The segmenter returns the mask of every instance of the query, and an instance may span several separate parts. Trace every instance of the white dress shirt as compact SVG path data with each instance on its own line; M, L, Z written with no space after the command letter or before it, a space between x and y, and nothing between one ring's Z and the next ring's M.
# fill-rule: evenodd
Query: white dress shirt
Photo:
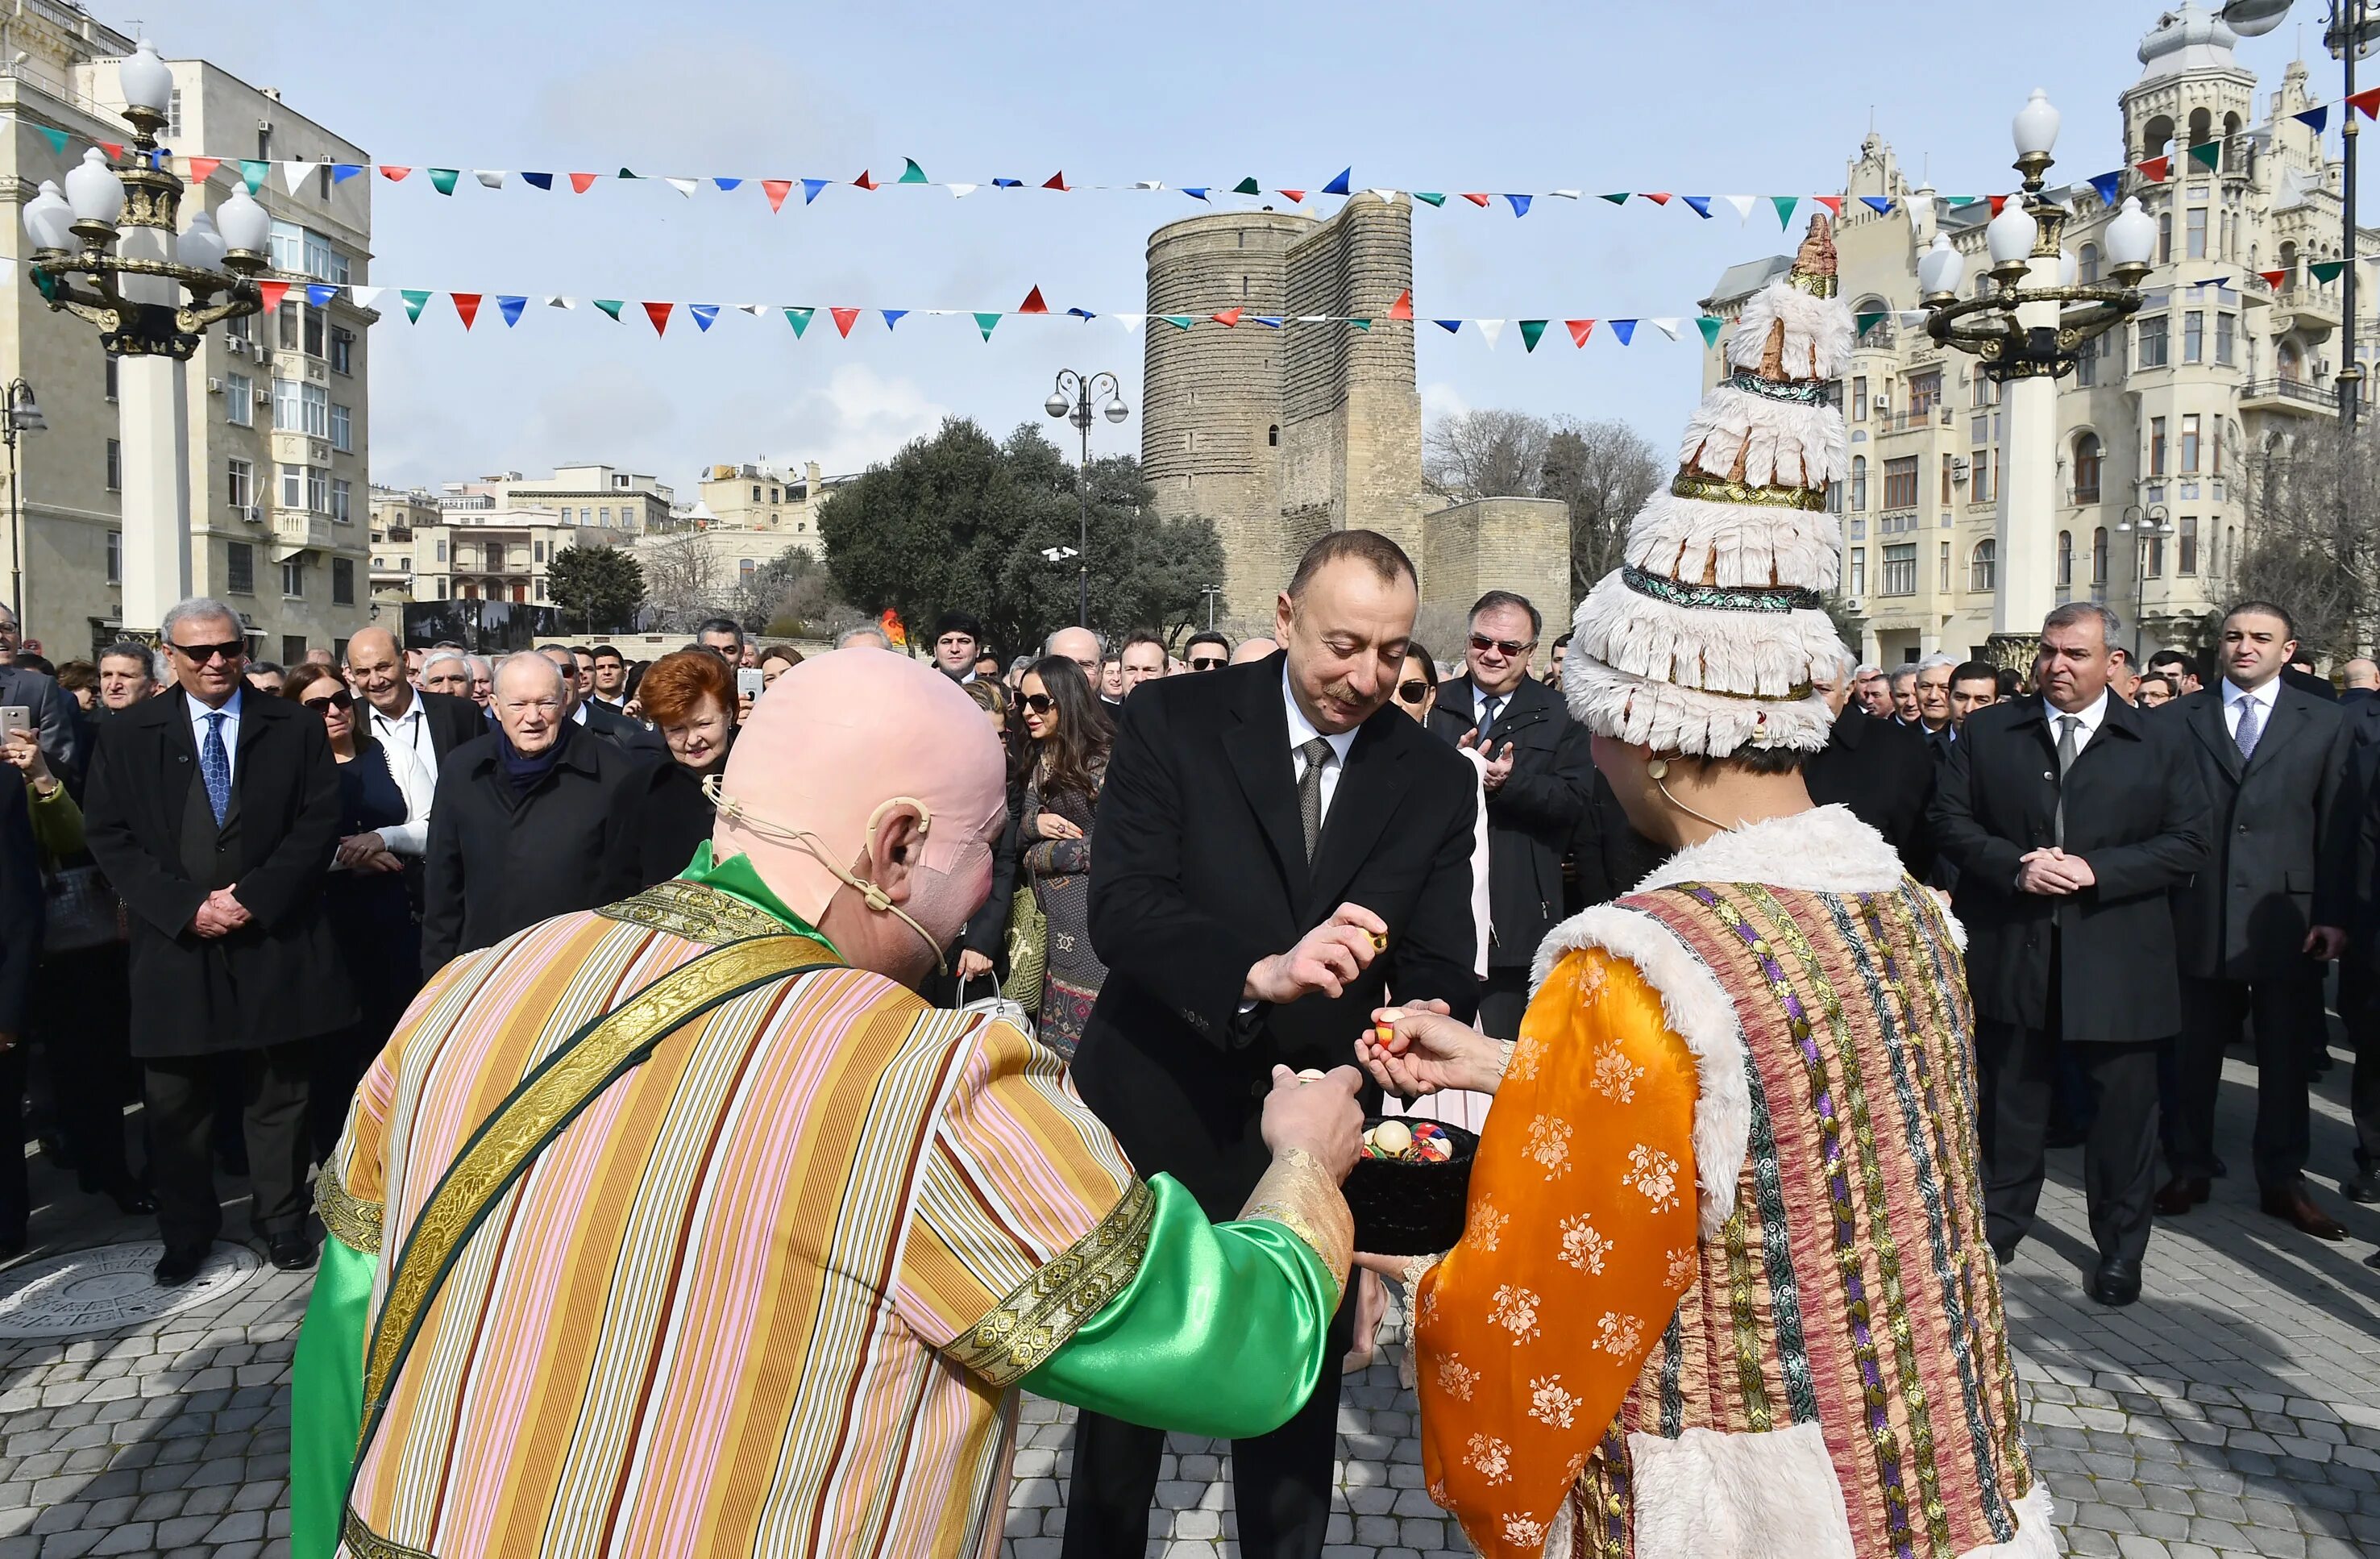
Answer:
M2104 688L2097 700L2082 710L2070 712L2062 711L2043 699L2044 714L2048 721L2053 745L2057 741L2059 730L2058 721L2070 715L2081 721L2074 733L2077 754L2087 747L2104 719L2111 694Z
M434 799L437 762L433 740L426 726L422 701L418 696L409 698L406 714L392 719L365 700L358 700L365 709L370 735L382 746L391 775L407 803L406 822L378 830L386 847L395 854L419 856L425 853L428 823Z
M1281 686L1286 711L1293 775L1301 785L1305 776L1305 761L1298 749L1318 737L1330 745L1336 760L1326 768L1320 781L1320 817L1327 820L1349 752L1357 734L1354 730L1335 735L1323 735L1308 719L1295 700L1284 665Z
M220 714L224 716L220 733L225 749L228 773L236 779L238 748L238 739L244 688L236 688L221 710L212 710L199 700L185 693L192 725L194 743L198 751L203 756L211 716Z
M2242 689L2226 677L2221 682L2224 718L2227 729L2236 741L2244 702L2253 701L2258 705L2256 727L2260 737L2268 728L2280 684L2277 676L2254 690Z

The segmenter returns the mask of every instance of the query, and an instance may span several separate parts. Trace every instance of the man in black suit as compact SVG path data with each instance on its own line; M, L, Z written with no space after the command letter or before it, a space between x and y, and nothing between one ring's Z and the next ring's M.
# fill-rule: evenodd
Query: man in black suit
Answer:
M1237 1217L1269 1159L1257 1127L1273 1066L1326 1070L1342 1064L1387 992L1406 1005L1438 999L1464 1021L1475 1011L1471 862L1478 789L1471 764L1390 703L1417 607L1415 575L1408 557L1385 537L1359 530L1330 532L1310 547L1275 608L1281 652L1244 667L1154 682L1124 704L1100 803L1088 909L1093 945L1110 968L1072 1068L1083 1098L1114 1132L1139 1174L1171 1173L1217 1218ZM1327 1535L1339 1391L1336 1369L1353 1332L1353 1302L1342 1303L1328 1332L1325 1382L1280 1431L1233 1446L1240 1552L1251 1559L1315 1559ZM1063 1553L1077 1559L1141 1553L1164 1440L1161 1432L1086 1412L1078 1423Z
M356 1021L357 1008L320 903L341 819L340 781L322 722L293 703L243 689L244 639L236 613L218 601L186 601L166 615L164 638L178 687L101 725L85 802L87 845L131 914L130 980L133 1054L144 1063L151 1162L164 1251L154 1276L172 1287L195 1275L222 1224L210 1163L218 1055L239 1055L244 1133L253 1190L252 1222L276 1267L300 1271L314 1258L306 1234L310 1041Z
M649 725L601 701L589 699L592 674L580 667L571 648L556 644L544 646L538 652L555 665L562 675L568 704L566 718L617 749L658 762L671 761L664 738ZM733 664L733 651L722 651Z
M1515 1040L1527 1005L1530 967L1538 946L1566 911L1561 860L1593 793L1594 773L1587 732L1572 719L1560 693L1527 676L1530 661L1543 624L1540 613L1524 596L1493 590L1475 602L1470 615L1465 674L1442 685L1427 727L1449 741L1479 751L1487 761L1484 780L1488 822L1490 934L1487 978L1478 1001L1483 1031L1499 1040Z
M2170 1182L2157 1194L2156 1212L2177 1217L2209 1198L2214 1169L2214 1118L2225 1049L2252 1012L2258 1076L2253 1150L2262 1209L2317 1238L2342 1240L2347 1231L2309 1195L2302 1175L2310 1147L2308 1061L2313 1045L2325 1041L2321 966L2343 952L2351 913L2351 877L2358 828L2350 768L2351 733L2339 705L2284 685L2279 673L2297 649L2293 624L2283 607L2248 601L2227 613L2216 652L2225 675L2215 686L2178 701L2162 719L2186 725L2199 782L2212 800L2213 855L2204 871L2172 897L2183 980L2184 1016L2176 1054L2178 1116L2172 1130Z
M1802 773L1814 803L1840 804L1881 834L1901 858L1906 871L1923 882L1935 863L1928 815L1937 786L1937 765L1919 730L1872 713L1853 696L1855 677L1849 652L1844 652L1840 669L1814 685L1836 713L1827 747L1807 759Z
M2149 1230L2157 1141L2156 1046L2182 1027L2173 920L2167 897L2207 859L2207 807L2177 723L2141 713L2109 693L2110 650L2120 626L2105 607L2078 602L2054 609L2046 620L2034 676L2041 696L1975 712L1940 779L1932 815L1937 848L1960 871L1953 907L1969 933L1968 971L1978 1022L1979 1114L1989 1241L2004 1265L2032 1226L2044 1175L2044 1155L2061 1044L2087 1075L2098 1105L2085 1143L2084 1185L2099 1262L2089 1290L2098 1303L2122 1306L2137 1299Z
M2357 852L2350 882L2351 900L2349 946L2341 960L2338 1002L2355 1059L2350 1099L2356 1137L2355 1173L2341 1182L2341 1193L2350 1200L2362 1204L2380 1203L2380 697L2340 701L2350 741L2350 775L2360 822Z

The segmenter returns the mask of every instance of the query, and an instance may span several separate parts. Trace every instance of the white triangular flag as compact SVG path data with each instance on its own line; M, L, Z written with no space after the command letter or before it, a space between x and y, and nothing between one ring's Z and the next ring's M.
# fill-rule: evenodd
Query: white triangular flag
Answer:
M1485 339L1490 350L1494 348L1505 323L1503 319L1483 319L1474 321Z
M1645 323L1650 323L1670 340L1678 340L1680 328L1682 323L1682 318L1648 318Z
M1148 315L1144 313L1119 313L1108 316L1117 321L1129 332L1136 332L1142 329Z
M1760 198L1753 195L1722 195L1721 199L1738 213L1740 220L1748 221L1749 213Z
M1394 203L1399 191L1391 189L1383 189L1374 188L1369 192L1385 203Z
M313 174L318 164L294 161L280 164L286 189L290 195L297 195L307 178Z
M504 170L473 170L475 178L484 187L493 189L499 189L503 188L506 174Z
M964 198L978 188L977 183L953 183L946 186L955 198Z
M663 180L684 196L691 198L700 181L694 178L665 177Z
M755 303L736 304L738 311L756 317L763 315L767 309L767 305Z
M1575 189L1556 189L1548 192L1551 197L1575 201L1582 199L1582 191Z
M1336 323L1339 317L1324 315L1294 316L1297 323Z
M348 289L350 299L358 309L369 309L382 293L388 289L381 286L351 286Z
M1925 311L1900 311L1895 314L1896 323L1900 327L1912 329L1921 328L1925 325L1928 316Z
M1165 186L1160 181L1148 180L1140 180L1135 182L1130 187L1136 190L1151 191L1163 189Z
M566 311L575 310L577 300L567 296L552 295L545 297L545 305L551 308L560 308Z

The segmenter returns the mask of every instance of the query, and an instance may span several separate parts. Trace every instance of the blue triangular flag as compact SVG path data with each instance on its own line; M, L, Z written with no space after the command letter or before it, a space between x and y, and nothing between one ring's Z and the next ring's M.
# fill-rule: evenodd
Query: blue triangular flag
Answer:
M332 164L333 181L334 186L363 172L363 164L336 163Z
M1068 315L1079 318L1087 322L1099 316L1095 312L1077 307L1071 307L1065 311Z
M1321 193L1331 195L1345 196L1350 193L1350 180L1352 173L1352 165L1344 169L1321 189Z
M1633 333L1638 322L1633 319L1612 319L1606 322L1611 332L1624 347L1631 343Z
M1861 196L1861 201L1878 213L1884 213L1889 211L1891 203L1889 197L1869 196Z
M1701 217L1706 220L1710 219L1710 207L1712 197L1706 196L1685 195L1682 197L1682 201Z
M1452 320L1439 319L1433 322L1450 334L1458 334L1463 322L1459 319Z
M2319 136L2325 131L2327 120L2328 105L2325 104L2293 115L2297 120L2307 125Z
M1208 201L1209 187L1188 187L1181 190L1184 194L1202 201Z
M2120 185L2121 169L2094 177L2090 181L2091 187L2103 204L2111 207L2116 204Z
M1003 189L1013 189L1022 187L1023 181L1011 177L995 177L991 181L995 188Z
M699 330L706 333L715 322L720 311L720 306L713 304L689 304L688 312L694 319Z
M1524 216L1529 210L1532 198L1530 195L1507 193L1504 197L1510 203L1516 218Z
M36 124L35 128L51 145L56 153L63 155L67 148L68 138L68 132L63 129Z
M553 175L550 173L537 172L523 172L519 175L523 181L539 189L550 191L552 188Z
M1285 316L1248 316L1256 323L1275 329L1282 328L1285 322Z
M336 297L340 289L337 286L329 284L310 284L306 289L308 303L316 308L327 307Z
M801 182L805 192L805 204L811 203L819 192L829 184L831 180L812 178L803 178Z
M910 311L903 310L880 310L887 326L889 332L897 324L898 320Z
M516 326L528 300L525 296L500 296L495 299L508 327Z
M744 180L740 177L714 177L712 181L716 188L722 191L730 191L737 189Z

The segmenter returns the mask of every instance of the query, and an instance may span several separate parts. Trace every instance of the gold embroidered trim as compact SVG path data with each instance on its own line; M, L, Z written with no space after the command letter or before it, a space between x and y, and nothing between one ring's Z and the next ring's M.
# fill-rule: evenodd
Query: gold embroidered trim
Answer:
M1085 1321L1112 1300L1135 1276L1147 1253L1154 1211L1153 1192L1136 1178L1118 1203L1095 1228L1017 1285L944 1351L958 1364L994 1385L1005 1389L1050 1358Z
M325 1163L318 1173L314 1188L315 1209L327 1233L359 1253L378 1255L382 1248L383 1205L362 1200L347 1193L334 1163Z
M1285 1225L1313 1250L1332 1275L1337 1294L1343 1297L1354 1251L1354 1223L1338 1181L1312 1153L1301 1149L1293 1149L1276 1158L1254 1189L1240 1216L1243 1221L1272 1221Z
M599 915L702 943L717 944L761 936L786 934L787 927L769 914L731 895L701 883L673 879L655 883L629 898L598 909Z
M1682 469L1670 489L1676 496L1718 502L1792 508L1807 512L1823 512L1827 506L1827 490L1794 486L1763 487Z
M1838 278L1832 274L1807 274L1796 270L1786 278L1790 286L1819 298L1831 298L1838 296L1839 285Z
M341 1535L345 1548L357 1559L434 1559L427 1551L416 1549L380 1536L370 1529L350 1506L344 1511Z

